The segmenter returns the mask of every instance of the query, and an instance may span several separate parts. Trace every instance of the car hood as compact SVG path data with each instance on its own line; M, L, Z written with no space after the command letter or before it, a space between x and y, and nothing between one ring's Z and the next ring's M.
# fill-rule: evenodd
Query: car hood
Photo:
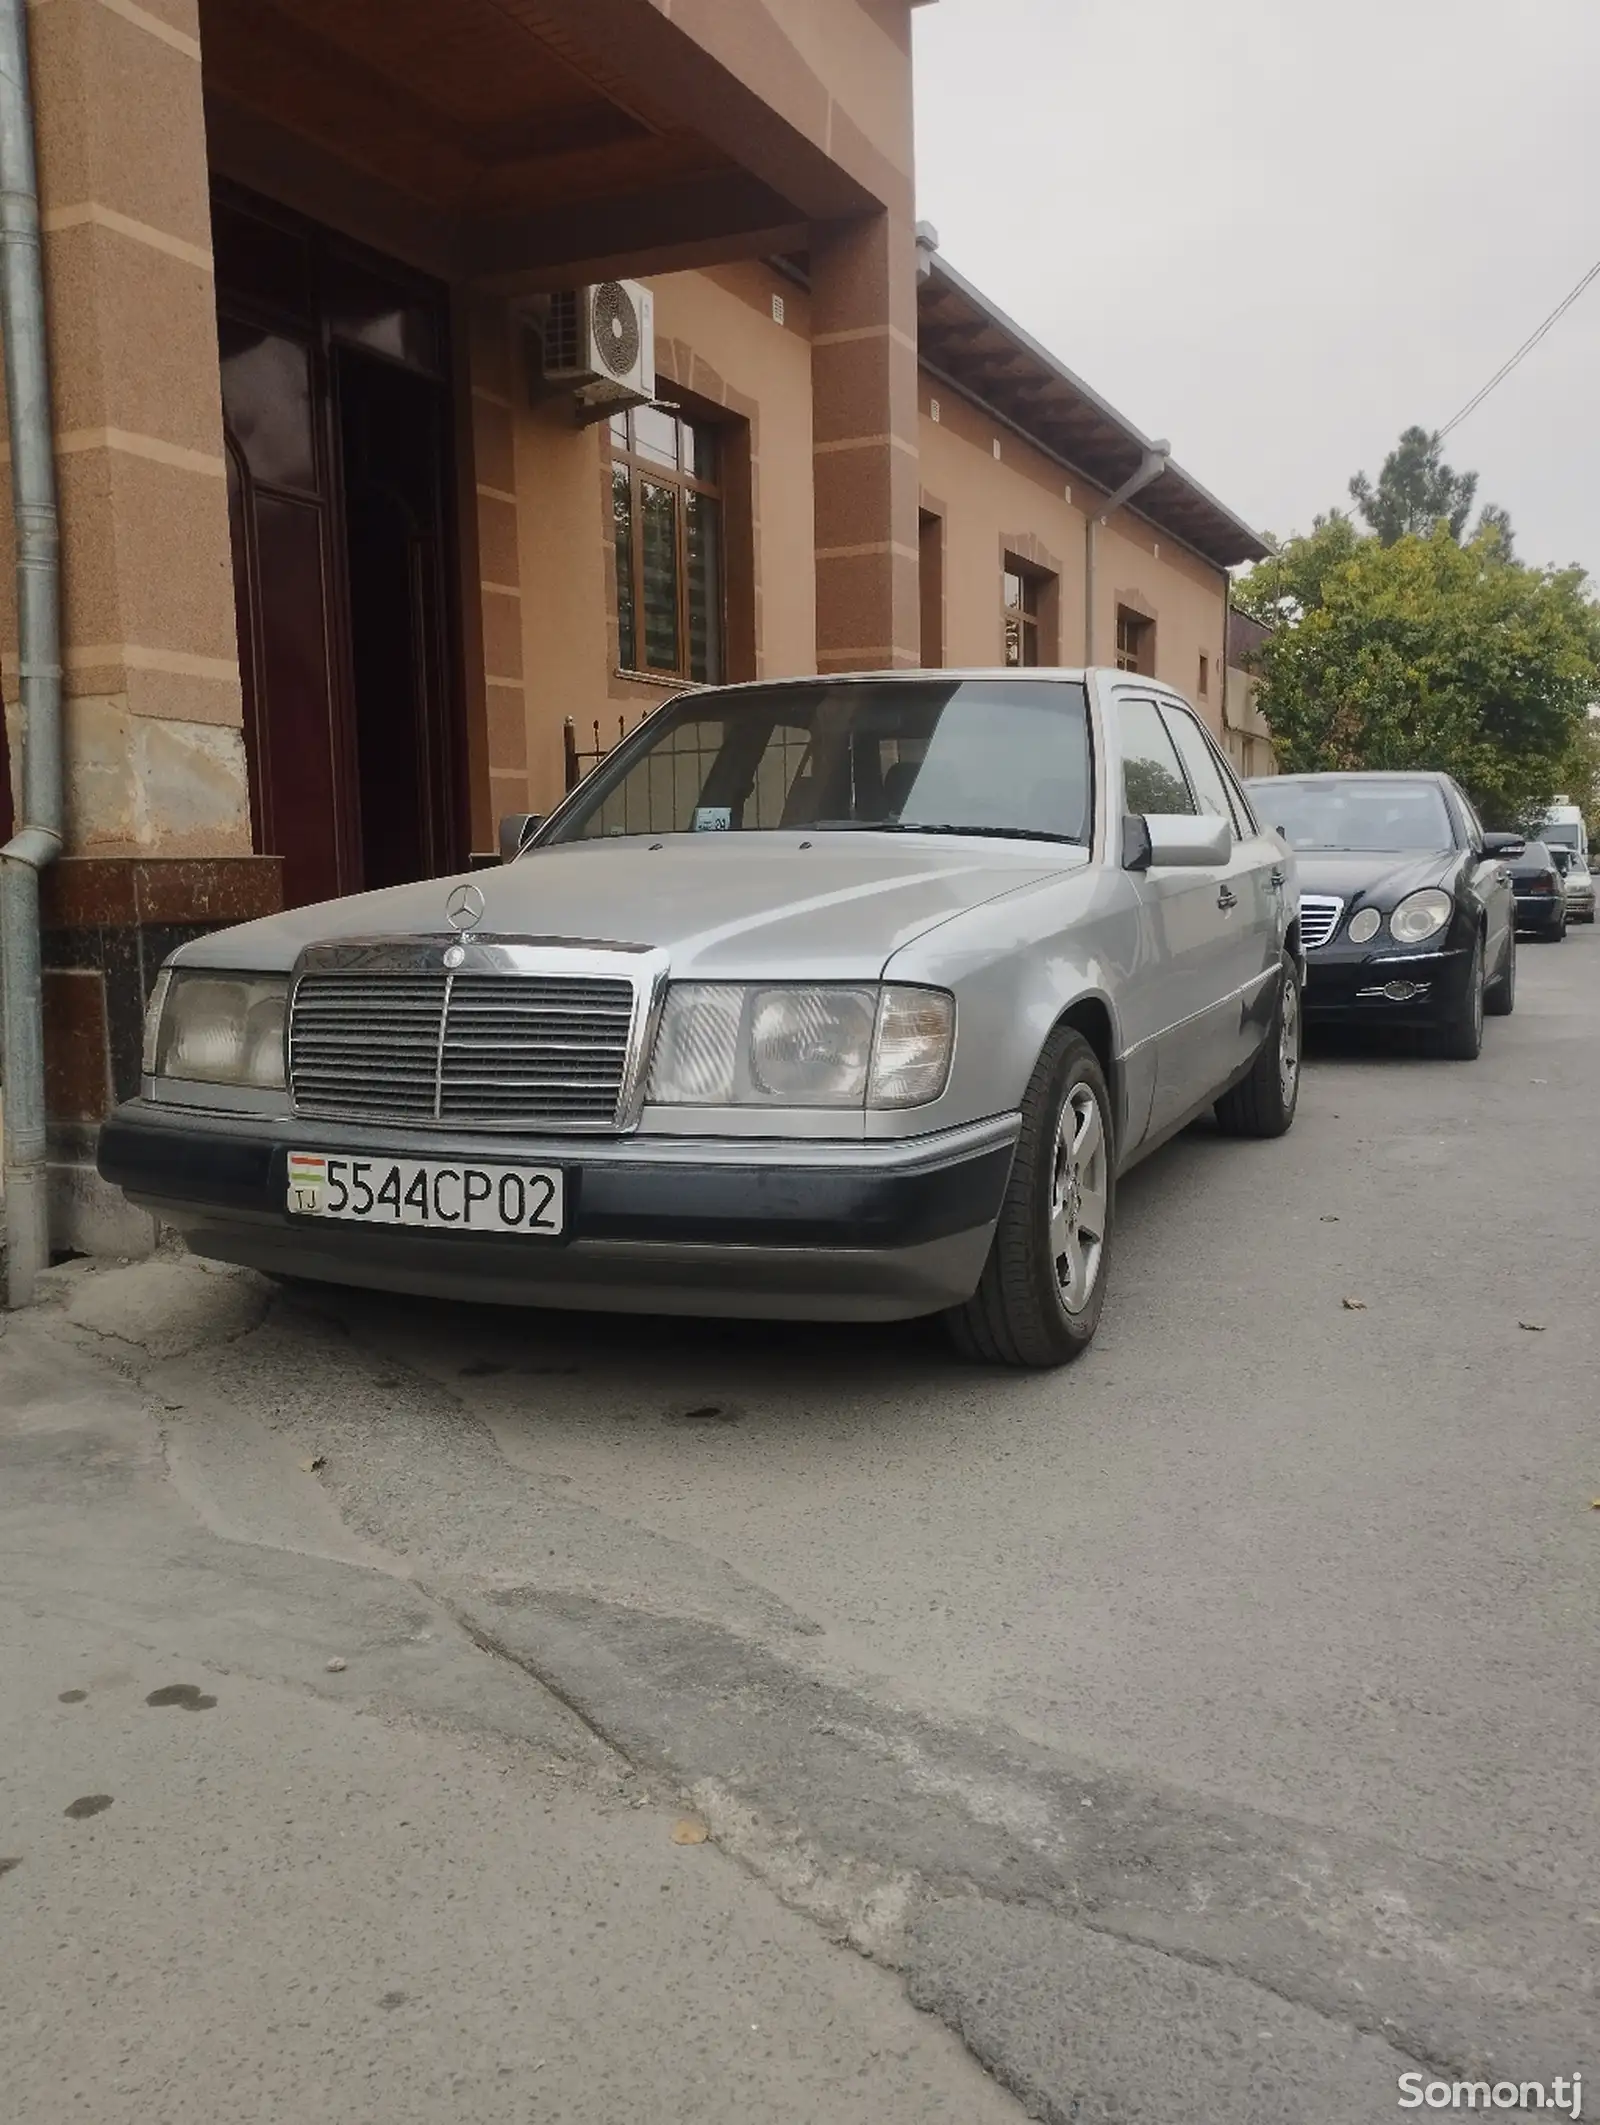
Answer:
M894 953L935 926L972 907L1087 864L1086 851L1058 844L815 832L593 840L530 851L512 865L320 903L204 937L180 949L177 964L286 971L307 945L338 940L449 934L445 903L456 885L468 881L484 898L478 934L665 947L676 977L874 979Z
M1327 895L1349 902L1367 901L1387 911L1413 891L1435 885L1451 891L1461 852L1453 850L1422 852L1353 852L1313 850L1296 851L1299 890L1304 896Z

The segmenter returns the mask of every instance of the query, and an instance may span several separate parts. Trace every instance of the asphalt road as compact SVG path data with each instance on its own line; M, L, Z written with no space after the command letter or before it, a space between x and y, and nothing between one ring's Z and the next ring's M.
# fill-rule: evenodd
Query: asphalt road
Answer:
M786 1902L889 1968L1033 2116L1196 2125L1387 2118L1401 2072L1600 2076L1595 1957L1600 1910L1595 1627L1600 1580L1594 1210L1600 1191L1600 940L1576 929L1562 947L1523 946L1516 1016L1491 1024L1477 1065L1326 1043L1309 1059L1297 1128L1280 1144L1232 1144L1199 1127L1139 1169L1122 1192L1111 1298L1094 1351L1070 1372L1026 1378L960 1368L930 1331L782 1329L507 1315L335 1294L259 1303L236 1281L225 1303L167 1264L68 1282L60 1332L133 1372L162 1406L168 1483L214 1537L402 1577L440 1605L507 1676L539 1684L617 1759L693 1801L722 1847Z

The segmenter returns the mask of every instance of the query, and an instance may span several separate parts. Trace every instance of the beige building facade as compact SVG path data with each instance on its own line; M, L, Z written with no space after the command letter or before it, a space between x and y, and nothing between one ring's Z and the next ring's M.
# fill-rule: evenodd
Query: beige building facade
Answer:
M1242 777L1260 777L1278 772L1270 726L1260 706L1260 681L1253 668L1253 657L1271 630L1243 611L1231 610L1228 616L1228 665L1223 703L1222 734L1229 757Z
M140 1012L162 955L190 934L283 905L459 869L493 850L500 815L547 809L617 734L687 683L880 667L1121 662L1179 686L1222 734L1228 568L1261 552L1252 532L1149 441L949 267L914 220L910 0L34 0L29 17L62 542L65 848L43 876L51 1152L60 1244L134 1244L92 1183L93 1127L137 1083ZM653 307L655 402L592 418L549 380L555 299L611 280L643 283ZM23 819L11 511L0 506L0 642L11 772L0 780L0 840ZM1148 484L1102 523L1106 502L1144 465Z

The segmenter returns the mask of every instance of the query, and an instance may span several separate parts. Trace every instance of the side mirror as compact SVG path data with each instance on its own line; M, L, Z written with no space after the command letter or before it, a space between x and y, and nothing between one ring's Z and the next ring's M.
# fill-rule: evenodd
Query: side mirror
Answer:
M1148 836L1150 853L1146 869L1224 867L1230 859L1234 842L1229 821L1212 814L1192 815L1150 814L1142 821Z
M1484 852L1487 858L1504 860L1517 858L1525 853L1526 844L1523 836L1507 832L1486 833L1483 838Z
M501 863L510 863L519 855L543 822L543 815L525 815L513 814L502 817L499 826L499 849Z

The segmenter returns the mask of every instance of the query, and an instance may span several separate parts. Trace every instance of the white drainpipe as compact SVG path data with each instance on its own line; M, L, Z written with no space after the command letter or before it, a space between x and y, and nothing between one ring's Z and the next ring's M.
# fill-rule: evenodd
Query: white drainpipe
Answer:
M1086 518L1084 665L1091 666L1098 662L1095 626L1095 618L1098 529L1120 508L1166 471L1170 456L1170 443L1163 439L1148 444L1138 470L1102 504L1098 513L1092 513Z

